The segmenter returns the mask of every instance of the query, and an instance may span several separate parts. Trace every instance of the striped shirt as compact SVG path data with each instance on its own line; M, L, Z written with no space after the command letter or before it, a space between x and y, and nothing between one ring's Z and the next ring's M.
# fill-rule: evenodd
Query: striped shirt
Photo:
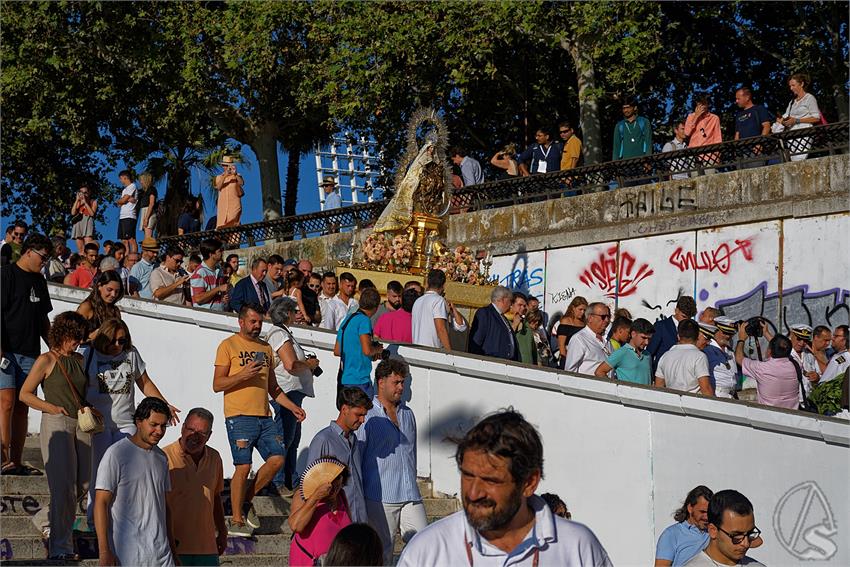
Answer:
M210 269L205 263L201 263L192 275L190 281L193 305L194 307L218 311L222 311L224 307L221 293L217 293L212 300L204 304L200 304L195 301L195 297L208 292L220 285L219 281L221 277L221 273L218 269L214 270Z
M363 470L364 492L367 500L388 503L418 502L422 500L416 480L417 465L416 456L416 423L413 411L402 402L397 407L396 412L398 427L389 417L379 399L375 395L372 409L367 413L364 424L357 432L357 436L363 445Z

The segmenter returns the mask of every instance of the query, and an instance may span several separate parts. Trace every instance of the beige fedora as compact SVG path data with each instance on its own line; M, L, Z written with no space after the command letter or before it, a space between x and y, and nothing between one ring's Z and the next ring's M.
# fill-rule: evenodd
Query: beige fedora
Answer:
M233 156L227 155L225 155L221 158L220 165L236 165L237 162Z

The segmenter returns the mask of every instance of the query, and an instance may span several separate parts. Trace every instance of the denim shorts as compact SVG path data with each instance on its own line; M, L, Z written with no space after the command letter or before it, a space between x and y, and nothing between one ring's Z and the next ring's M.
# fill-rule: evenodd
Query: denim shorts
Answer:
M23 385L27 376L32 368L35 358L23 355L6 352L3 356L8 360L8 364L5 369L0 369L0 389L20 389Z
M225 422L234 465L252 464L253 449L256 448L264 460L268 460L272 456L279 456L284 457L286 452L282 430L280 424L270 417L246 416L241 415L226 418Z

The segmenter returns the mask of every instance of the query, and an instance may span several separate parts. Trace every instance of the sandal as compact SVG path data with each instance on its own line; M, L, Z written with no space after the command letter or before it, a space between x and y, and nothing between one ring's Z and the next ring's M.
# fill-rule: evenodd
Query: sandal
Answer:
M22 474L21 471L21 467L16 465L9 464L0 469L0 475L18 476Z
M31 466L23 464L18 467L20 472L18 474L25 476L43 476L44 473L40 470Z

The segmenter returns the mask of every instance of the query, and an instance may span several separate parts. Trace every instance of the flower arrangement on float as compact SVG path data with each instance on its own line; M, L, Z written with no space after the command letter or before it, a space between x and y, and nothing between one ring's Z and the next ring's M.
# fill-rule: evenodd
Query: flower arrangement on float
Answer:
M442 254L434 256L432 267L445 271L448 280L462 283L466 283L476 285L482 285L487 283L487 275L482 272L481 262L477 259L477 254L462 244L452 249L445 250Z
M406 235L399 234L394 236L384 233L372 232L363 244L363 254L366 265L374 269L393 271L406 271L410 266L414 253L413 244Z

